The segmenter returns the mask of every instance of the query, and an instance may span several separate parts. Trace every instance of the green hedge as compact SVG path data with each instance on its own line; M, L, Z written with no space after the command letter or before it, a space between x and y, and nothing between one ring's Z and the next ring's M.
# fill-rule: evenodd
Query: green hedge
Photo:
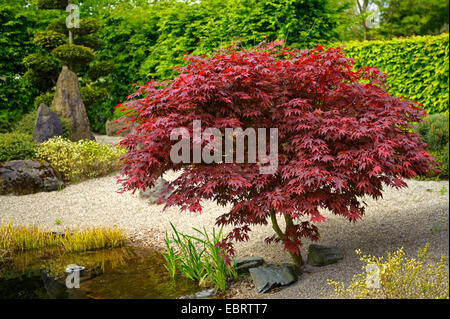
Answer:
M390 91L393 95L405 97L423 104L423 108L430 114L444 112L448 112L449 102L448 98L449 92L449 33L436 36L421 36L406 38L400 38L387 41L380 41L351 42L344 44L346 55L354 59L356 67L367 66L377 67L381 71L389 75L386 83L391 86Z

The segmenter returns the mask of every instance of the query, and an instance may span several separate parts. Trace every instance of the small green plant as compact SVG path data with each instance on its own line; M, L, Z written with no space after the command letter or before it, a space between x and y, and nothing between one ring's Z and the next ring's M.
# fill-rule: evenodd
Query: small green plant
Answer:
M224 256L228 252L224 252L217 244L223 239L222 232L222 227L217 234L214 228L211 237L204 228L202 232L198 228L193 228L202 238L192 236L178 232L172 223L171 224L174 233L171 240L169 238L167 234L165 239L167 252L163 255L166 262L165 267L173 278L178 268L187 278L198 282L202 286L209 281L218 289L224 292L227 286L228 280L237 278L237 273L233 264L227 264L224 260ZM178 254L177 254L170 244L175 244Z
M447 189L445 185L443 185L440 190L441 191L439 191L441 195L445 195L447 191Z
M61 224L61 220L59 219L55 219L54 224L56 225L60 225Z
M438 226L437 224L436 226L435 226L430 229L431 234L435 234L439 233L444 229L446 228L446 223L443 221L441 221Z
M439 263L434 263L430 262L430 255L427 253L429 246L428 242L423 249L419 248L417 252L417 258L406 258L402 247L394 253L387 252L387 258L370 256L363 255L360 259L365 264L362 268L364 272L355 276L347 287L342 283L328 280L328 284L334 287L335 292L335 296L350 298L387 299L449 299L449 273L445 262L446 258L442 256ZM357 255L363 254L360 250L356 250Z
M36 152L37 146L34 142L31 135L17 132L12 132L10 133L4 133L0 134L0 162L14 160L22 160L31 159L36 156Z

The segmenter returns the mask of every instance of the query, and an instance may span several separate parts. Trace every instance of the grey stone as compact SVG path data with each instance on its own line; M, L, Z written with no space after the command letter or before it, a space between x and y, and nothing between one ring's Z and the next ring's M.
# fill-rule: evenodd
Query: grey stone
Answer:
M182 296L177 299L203 299L213 297L216 293L216 289L212 288L205 290L203 290L194 294L183 296Z
M107 120L105 126L106 131L106 135L111 136L124 136L130 133L134 126L134 123L130 122L126 122L126 118L120 118L122 119L117 119Z
M33 139L36 143L40 143L44 142L53 137L62 135L62 125L59 117L57 113L51 111L46 104L42 103L39 107L36 116L35 124L33 134Z
M168 185L167 181L162 178L160 178L155 181L153 188L148 188L148 187L144 190L139 191L139 196L147 200L152 204L158 203L157 202L157 200L162 196L162 192L167 190L168 186ZM169 197L171 193L167 192L163 197L163 203Z
M299 275L301 275L301 270L297 267L293 265L287 264L267 264L254 268L250 268L249 271L256 289L260 293L265 293L272 289L276 287L288 285L293 283L297 281Z
M63 66L56 85L56 91L52 102L52 106L58 113L69 121L71 126L69 140L76 141L83 139L96 140L90 129L90 126L85 107L82 99L77 75L73 72L69 70L67 66Z
M7 162L0 163L0 195L12 194L15 195L25 195L45 191L47 192L61 189L64 185L59 176L56 172L49 164L42 161L34 160L15 160Z
M257 267L263 265L265 262L263 258L261 257L240 257L233 259L234 265L235 263L235 268L238 274L244 274L249 273L249 269Z
M331 247L314 244L311 244L308 249L308 253L307 260L308 263L314 266L323 266L335 263L344 258L344 255L340 249L336 247Z

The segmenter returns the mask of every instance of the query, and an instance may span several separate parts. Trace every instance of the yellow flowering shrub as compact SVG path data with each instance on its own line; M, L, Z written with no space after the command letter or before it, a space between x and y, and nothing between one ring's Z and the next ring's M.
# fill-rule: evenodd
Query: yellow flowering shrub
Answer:
M439 263L433 263L429 261L430 257L427 252L429 245L427 243L423 249L419 248L417 252L417 258L407 259L402 247L394 253L387 252L387 258L362 255L360 259L366 264L362 268L365 272L355 275L349 285L346 288L344 283L328 280L328 284L334 287L335 294L332 297L379 299L449 299L449 274L444 255L442 256ZM363 254L360 250L356 250L357 255Z
M119 157L127 152L119 146L113 146L100 144L94 141L86 140L82 140L75 142L69 140L58 136L50 139L43 143L39 144L36 156L41 159L51 164L62 176L65 181L76 182L81 180L103 176L115 170L117 166Z

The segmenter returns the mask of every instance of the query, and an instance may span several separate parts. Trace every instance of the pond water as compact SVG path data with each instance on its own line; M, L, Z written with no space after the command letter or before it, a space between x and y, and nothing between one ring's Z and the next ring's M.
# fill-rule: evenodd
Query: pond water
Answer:
M24 252L16 255L0 268L0 299L20 298L33 299L46 299L50 298L65 299L118 299L122 298L137 299L170 299L194 293L200 290L198 284L181 276L177 276L172 279L164 267L165 261L160 253L152 250L136 247L124 247L104 250L79 253L64 253L54 250L41 250ZM68 275L65 271L69 264L74 264L85 267L80 276L80 288L66 288L66 279Z

